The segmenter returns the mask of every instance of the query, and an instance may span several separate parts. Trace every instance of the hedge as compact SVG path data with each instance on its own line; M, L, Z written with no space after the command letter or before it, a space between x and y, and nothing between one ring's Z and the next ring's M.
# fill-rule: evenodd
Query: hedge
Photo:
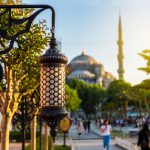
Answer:
M10 137L9 135L10 142L14 142L13 141L17 142L21 142L22 140L22 135L20 131L10 131ZM31 132L26 132L25 135L25 139L26 141L30 141L31 137ZM40 136L40 132L36 132L37 137Z

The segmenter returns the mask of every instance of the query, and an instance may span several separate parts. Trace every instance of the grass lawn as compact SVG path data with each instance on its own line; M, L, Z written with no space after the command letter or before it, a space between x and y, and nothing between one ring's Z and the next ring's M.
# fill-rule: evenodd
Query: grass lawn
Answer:
M118 131L112 131L112 135L111 133L112 137L127 138L128 136L125 134L122 133L124 132Z
M71 150L71 147L69 146L65 146L55 145L55 146L54 150ZM36 145L37 146L36 149L39 150L40 150L40 138L37 138ZM44 140L44 136L42 136L42 150L44 150L44 142L45 144ZM24 150L31 150L30 145L26 146L26 149ZM49 136L49 148L50 150L51 143L51 139Z

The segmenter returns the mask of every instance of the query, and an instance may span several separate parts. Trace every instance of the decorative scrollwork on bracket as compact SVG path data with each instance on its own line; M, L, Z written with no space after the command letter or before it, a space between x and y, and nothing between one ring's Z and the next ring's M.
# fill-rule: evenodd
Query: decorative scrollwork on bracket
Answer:
M13 24L14 25L19 25L24 23L27 22L25 27L24 29L19 31L13 35L11 36L8 35L7 30L4 30L0 28L0 35L3 39L10 40L9 46L5 49L0 51L0 54L5 54L9 52L13 47L15 41L18 36L20 36L20 35L30 31L30 28L32 23L37 16L42 12L47 9L51 9L52 13L52 26L51 30L52 34L54 34L55 24L55 12L53 8L51 6L47 5L2 5L1 4L0 9L3 8L4 10L4 11L0 13L0 19L1 18L1 16L6 15L4 14L9 13L8 24L8 28L11 28ZM15 9L16 8L22 8L20 9L27 8L42 8L38 10L30 16L26 18L18 19L12 17L11 13L11 9ZM1 23L1 19L0 20L0 24Z

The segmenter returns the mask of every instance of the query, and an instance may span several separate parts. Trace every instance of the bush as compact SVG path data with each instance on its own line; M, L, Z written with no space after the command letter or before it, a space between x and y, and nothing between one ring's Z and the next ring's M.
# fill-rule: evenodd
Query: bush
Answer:
M115 137L123 138L127 138L127 135L120 131L112 131L112 135L111 133L112 137L116 138Z
M14 141L18 142L21 142L22 140L22 135L20 131L10 131L10 138L9 136L10 141L16 140ZM31 133L30 132L26 132L25 135L25 139L26 141L30 141L31 137ZM40 132L35 133L37 134L37 138L40 134Z

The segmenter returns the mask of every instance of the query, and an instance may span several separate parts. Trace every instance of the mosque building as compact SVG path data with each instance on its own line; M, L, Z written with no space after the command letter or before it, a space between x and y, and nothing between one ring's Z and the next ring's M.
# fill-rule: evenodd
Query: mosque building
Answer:
M67 80L72 80L70 79L76 78L92 84L98 84L104 87L108 87L109 83L116 78L110 73L105 71L104 68L103 64L98 62L92 57L86 54L84 50L81 55L77 56L70 61L69 65L71 68L71 73L67 76Z
M110 72L106 72L103 64L98 62L92 57L86 54L84 50L81 55L77 56L70 61L69 66L71 67L71 71L69 75L67 76L67 80L72 80L70 79L76 78L84 81L90 83L98 84L102 86L107 88L109 86L110 82L116 79ZM123 48L122 31L121 16L119 15L118 33L118 38L117 42L118 46L118 56L117 54L118 62L118 73L119 79L124 79L124 74L123 61L124 56L123 55Z

